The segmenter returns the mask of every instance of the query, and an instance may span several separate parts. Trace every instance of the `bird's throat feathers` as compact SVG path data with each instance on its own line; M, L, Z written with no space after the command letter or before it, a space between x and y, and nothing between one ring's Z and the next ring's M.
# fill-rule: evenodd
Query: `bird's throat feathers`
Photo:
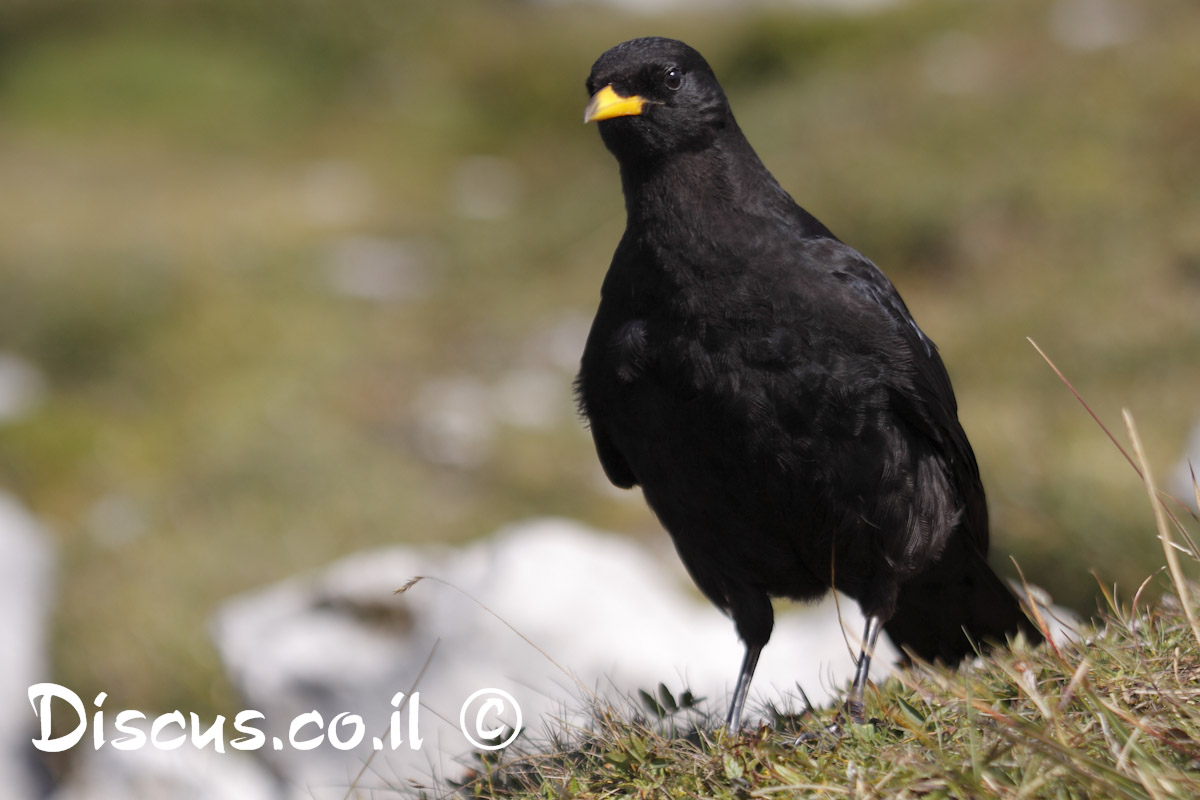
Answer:
M770 174L739 131L735 137L722 137L706 148L672 153L651 163L621 164L621 176L627 214L627 225L643 227L643 233L664 235L683 234L694 240L715 229L701 224L702 220L724 220L730 224L718 226L720 235L727 241L742 228L752 236L753 220L785 220L794 217L796 205Z
M734 210L771 215L786 210L793 202L747 144L741 149L734 143L717 142L701 150L679 151L654 161L620 166L620 183L625 194L625 209L631 218L651 219L664 215L690 215L702 209L714 214Z

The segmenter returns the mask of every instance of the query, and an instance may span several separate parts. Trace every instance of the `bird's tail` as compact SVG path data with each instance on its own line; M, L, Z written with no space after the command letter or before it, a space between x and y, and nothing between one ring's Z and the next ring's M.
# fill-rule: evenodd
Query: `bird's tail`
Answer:
M1044 636L1027 616L1016 596L988 565L984 557L968 542L956 537L950 544L937 563L900 588L895 614L883 627L897 647L925 660L956 664L965 658L1022 632L1030 643L1042 642Z

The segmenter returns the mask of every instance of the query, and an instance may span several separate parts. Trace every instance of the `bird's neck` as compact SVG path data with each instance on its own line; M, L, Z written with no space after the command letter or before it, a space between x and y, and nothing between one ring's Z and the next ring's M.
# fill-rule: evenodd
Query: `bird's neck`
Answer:
M628 220L692 228L701 220L734 214L771 218L788 217L795 208L795 203L769 172L741 133L735 129L729 136L721 137L702 149L673 153L653 161L620 165Z

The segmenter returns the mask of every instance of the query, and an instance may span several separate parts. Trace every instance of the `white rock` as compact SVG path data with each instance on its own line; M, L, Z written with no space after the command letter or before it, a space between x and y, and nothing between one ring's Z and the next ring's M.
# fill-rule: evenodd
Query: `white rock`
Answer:
M284 796L278 783L253 757L233 752L217 753L188 746L168 751L148 746L137 750L120 751L105 747L99 750L84 747L69 779L50 796L50 800L281 800Z
M38 522L10 495L0 491L0 599L0 800L28 800L42 795L39 789L44 777L31 742L38 729L28 698L28 686L47 680L48 669L46 624L52 604L54 557L50 542Z
M228 602L213 623L217 646L248 706L267 715L269 734L286 736L287 720L316 708L325 720L348 710L367 720L364 746L350 753L327 747L312 751L263 750L259 753L292 781L297 797L340 797L370 754L370 738L387 730L393 694L410 689L430 652L437 649L419 685L421 751L376 752L359 787L387 787L407 778L458 775L456 760L473 750L458 726L463 702L478 689L495 688L509 692L522 708L524 723L535 736L542 729L545 715L583 707L580 698L595 690L612 698L665 684L677 695L688 687L722 715L743 654L732 624L678 577L677 565L662 563L633 542L560 519L540 519L505 528L489 539L452 552L441 548L399 547L353 556L316 575L299 578ZM843 599L844 637L833 604L779 612L774 636L759 665L751 697L757 702L792 694L797 681L817 703L845 685L854 670L852 653L863 623L854 603ZM881 642L874 674L885 675L896 652ZM391 592L416 575L431 575L449 583L425 580L398 597ZM514 723L510 709L499 718Z

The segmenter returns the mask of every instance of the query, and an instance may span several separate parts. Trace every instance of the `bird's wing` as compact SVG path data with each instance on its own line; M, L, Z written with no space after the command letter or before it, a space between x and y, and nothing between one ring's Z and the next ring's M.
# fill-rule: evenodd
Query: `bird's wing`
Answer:
M615 390L604 379L605 375L614 368L609 362L612 348L606 343L610 340L609 304L602 299L601 305L589 336L581 361L581 366L574 385L579 412L586 421L592 435L599 460L606 476L616 487L630 489L638 483L635 473L609 433L609 421L605 414L615 406L610 397L604 394Z
M832 241L830 255L831 275L851 291L844 298L860 307L857 311L862 315L882 315L888 342L882 352L896 357L884 371L893 409L909 427L925 436L948 457L949 470L965 503L965 527L973 544L984 554L988 548L988 531L986 503L975 457L957 416L957 405L950 379L935 345L917 325L895 288L873 263L846 245Z

